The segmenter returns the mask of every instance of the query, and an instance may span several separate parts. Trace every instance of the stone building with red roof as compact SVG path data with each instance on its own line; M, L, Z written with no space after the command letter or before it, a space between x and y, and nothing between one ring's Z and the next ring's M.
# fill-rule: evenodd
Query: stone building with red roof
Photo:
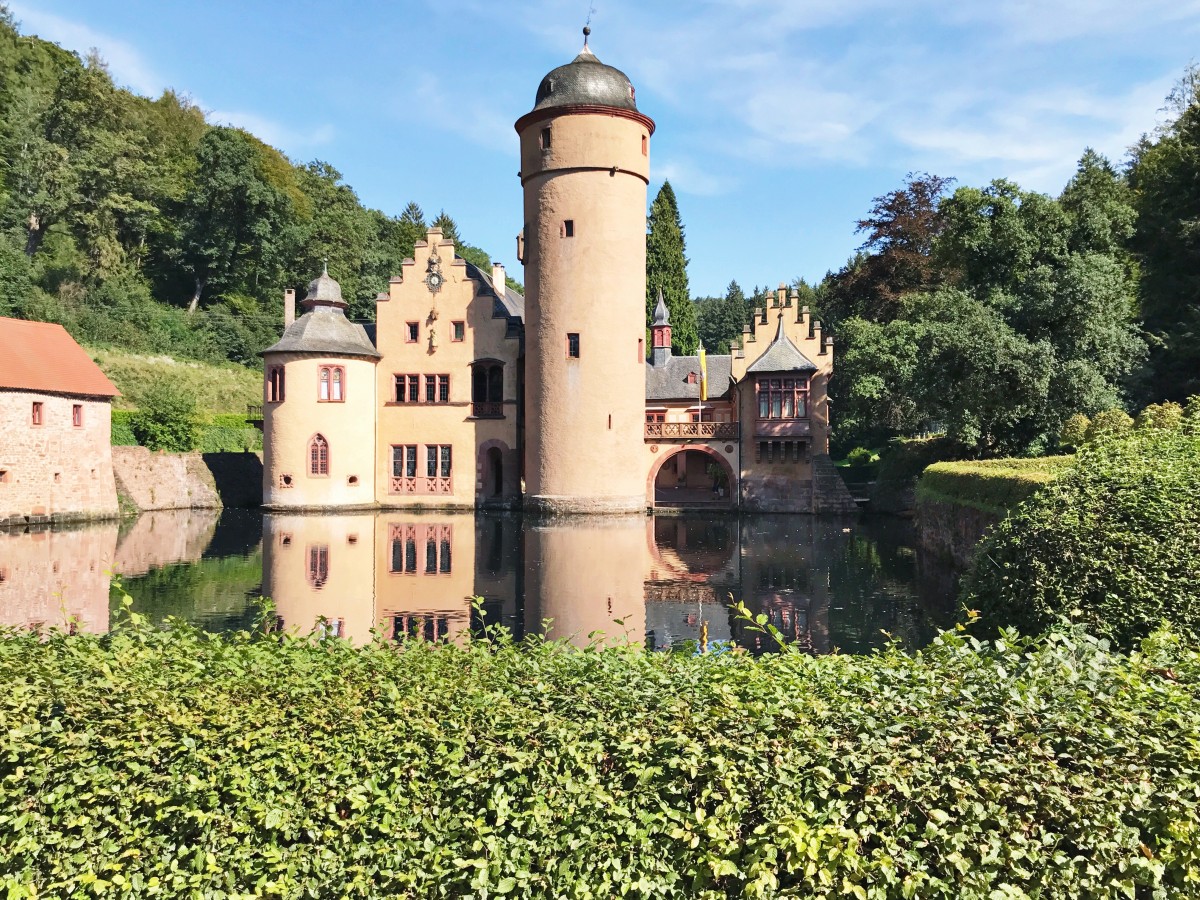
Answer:
M0 525L31 524L117 516L118 509L111 451L111 403L120 392L61 325L0 317Z

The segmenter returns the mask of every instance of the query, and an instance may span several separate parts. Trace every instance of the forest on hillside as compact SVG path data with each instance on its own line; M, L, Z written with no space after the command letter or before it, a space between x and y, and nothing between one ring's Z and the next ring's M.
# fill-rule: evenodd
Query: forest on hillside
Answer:
M276 340L282 323L282 290L294 287L300 296L327 259L355 318L373 318L375 299L430 225L440 226L459 255L487 269L489 254L462 241L452 218L443 212L431 222L414 202L396 217L365 207L335 167L321 160L299 165L243 129L211 125L188 98L169 90L153 100L116 87L101 58L82 58L52 43L22 34L11 13L0 4L0 315L62 323L83 344L257 366L256 352Z

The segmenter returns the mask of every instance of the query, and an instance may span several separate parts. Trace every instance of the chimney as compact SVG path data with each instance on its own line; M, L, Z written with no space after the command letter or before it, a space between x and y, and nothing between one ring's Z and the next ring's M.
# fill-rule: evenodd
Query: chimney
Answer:
M505 268L502 263L492 261L492 281L494 289L498 295L502 295L505 289L506 283L506 277Z
M295 292L292 288L284 291L284 325L285 329L295 321L296 315L296 301Z

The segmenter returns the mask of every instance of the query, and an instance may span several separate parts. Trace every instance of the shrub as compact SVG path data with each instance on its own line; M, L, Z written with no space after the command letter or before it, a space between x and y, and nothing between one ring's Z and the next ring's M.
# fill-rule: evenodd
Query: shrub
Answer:
M109 636L14 636L0 642L0 886L11 897L121 896L606 897L1040 898L1197 896L1200 836L1200 655L1163 633L1130 657L1072 630L985 645L951 631L914 656L893 648L871 656L785 654L757 659L741 652L699 657L537 642L353 647L336 639L205 635L177 624L172 631L119 627Z
M1074 460L1069 456L1028 458L1020 458L977 461L936 462L925 469L918 483L917 493L918 499L957 503L1000 513L1006 512L1060 475Z
M1129 645L1165 620L1187 635L1200 636L1200 482L1200 430L1193 428L1176 431L1151 430L1131 433L1082 449L1077 463L1019 507L983 540L963 584L962 601L996 624L1012 624L1036 632L1063 615L1079 620L1096 633Z
M1138 415L1135 420L1135 427L1139 429L1157 428L1162 429L1174 429L1179 427L1183 419L1183 407L1173 402L1166 402L1146 406Z
M1133 421L1129 415L1120 409L1111 409L1097 413L1093 419L1085 434L1085 443L1093 442L1108 436L1122 434L1130 430L1133 425Z
M1086 415L1076 413L1069 417L1064 424L1060 432L1058 442L1060 447L1074 449L1084 444L1091 421Z
M133 430L132 421L136 413L128 410L111 410L111 445L116 446L136 446L138 442Z
M1193 395L1187 399L1184 408L1184 420L1193 422L1200 421L1200 395Z
M183 452L195 449L198 439L198 431L195 402L192 395L168 382L159 382L149 388L143 397L141 406L131 420L132 429L138 443L152 450L164 450L170 452Z
M861 447L856 447L847 454L847 461L850 466L857 467L864 467L878 461L879 456L867 448Z

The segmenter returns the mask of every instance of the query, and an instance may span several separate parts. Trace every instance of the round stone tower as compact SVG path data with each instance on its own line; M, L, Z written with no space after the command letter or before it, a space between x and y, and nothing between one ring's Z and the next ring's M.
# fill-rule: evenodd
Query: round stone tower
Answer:
M534 108L515 123L520 142L525 221L522 238L526 291L526 508L539 512L642 512L646 507L643 450L645 374L645 313L646 205L652 120L637 110L633 85L621 71L601 63L586 44L575 60L548 73L539 85Z
M270 508L343 508L375 505L374 477L376 369L380 356L363 327L346 319L340 287L326 271L311 282L302 304L305 313L293 321L286 321L282 339L261 353L265 364L263 421L264 439L263 506ZM286 303L288 320L293 299L289 294Z

